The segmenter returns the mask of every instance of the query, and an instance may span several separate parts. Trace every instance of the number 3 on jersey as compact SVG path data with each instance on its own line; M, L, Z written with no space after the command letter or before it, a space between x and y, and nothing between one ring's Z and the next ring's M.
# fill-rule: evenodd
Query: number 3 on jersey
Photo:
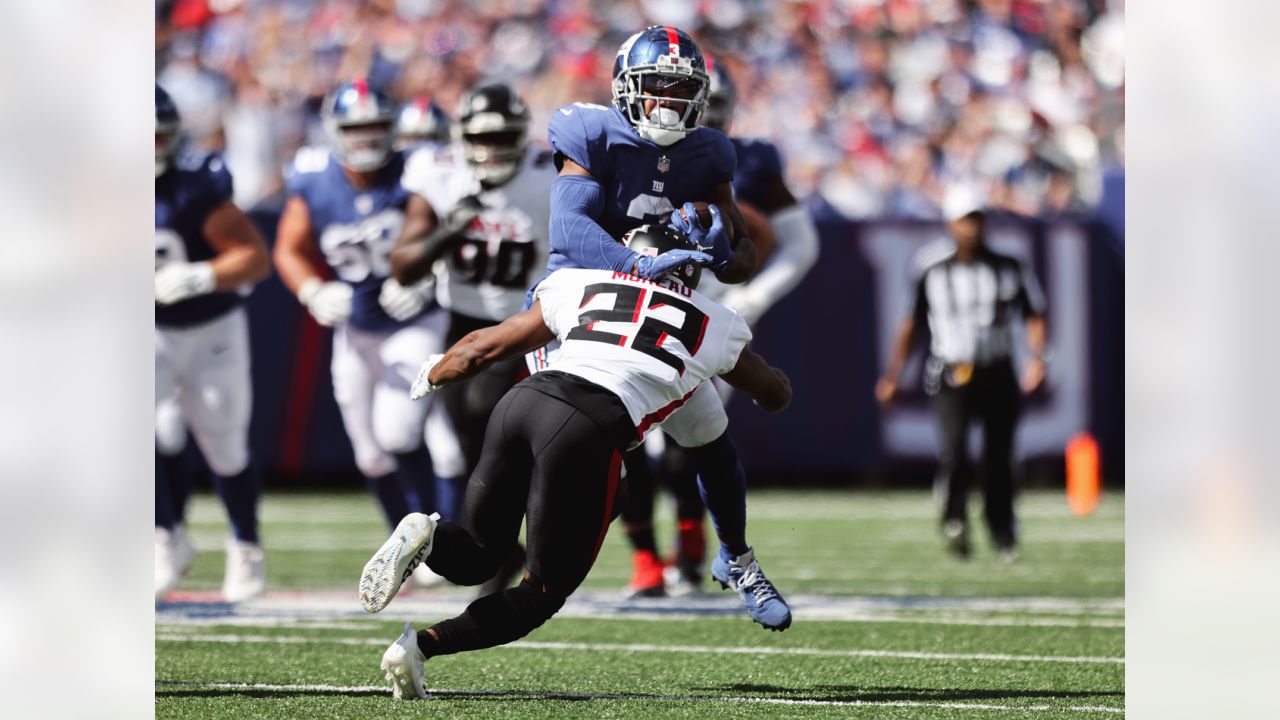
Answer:
M589 310L580 314L578 318L579 325L571 329L565 340L582 340L626 347L628 336L593 329L598 322L624 323L640 325L631 344L632 349L654 358L683 374L685 369L684 360L662 347L668 338L674 338L684 346L690 356L696 355L705 334L708 317L693 304L666 293L661 293L647 288L611 283L597 283L585 287L580 307L584 307L598 295L613 294L614 300L613 307ZM683 311L684 321L678 327L645 313L668 306Z

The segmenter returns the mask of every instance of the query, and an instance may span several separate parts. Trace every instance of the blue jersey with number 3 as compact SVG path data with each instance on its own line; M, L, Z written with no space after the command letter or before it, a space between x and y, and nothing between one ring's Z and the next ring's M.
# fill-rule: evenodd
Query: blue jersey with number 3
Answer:
M621 239L627 231L646 223L667 221L674 209L692 201L710 201L717 187L733 180L736 164L734 148L725 135L713 129L699 127L674 144L663 147L641 137L620 111L615 108L576 102L558 109L549 121L548 136L554 151L585 168L604 188L607 205L597 223L614 238ZM558 255L553 237L549 271L568 266L563 255Z
M352 326L369 330L382 330L400 327L405 324L388 316L378 302L381 286L390 273L389 255L402 226L409 192L401 186L404 163L404 156L396 151L369 188L358 189L351 184L340 165L327 149L310 147L299 150L286 182L289 195L299 197L306 203L314 236L325 261L333 270L337 278L353 287L352 313L349 321Z
M155 266L157 270L171 263L190 263L208 261L217 255L204 237L203 228L208 216L232 197L232 179L220 156L184 149L175 159L173 165L155 180ZM224 314L239 304L240 297L234 290L205 294L166 306L156 305L155 324L170 327L185 327L206 322Z

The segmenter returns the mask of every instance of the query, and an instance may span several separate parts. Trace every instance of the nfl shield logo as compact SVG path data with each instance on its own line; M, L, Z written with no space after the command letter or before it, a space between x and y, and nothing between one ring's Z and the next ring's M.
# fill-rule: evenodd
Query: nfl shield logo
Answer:
M657 170L662 173L664 173L668 171L670 167L670 161L667 156L663 155L658 159L657 166Z
M367 214L373 209L373 198L367 194L363 194L355 198L355 208L362 216Z

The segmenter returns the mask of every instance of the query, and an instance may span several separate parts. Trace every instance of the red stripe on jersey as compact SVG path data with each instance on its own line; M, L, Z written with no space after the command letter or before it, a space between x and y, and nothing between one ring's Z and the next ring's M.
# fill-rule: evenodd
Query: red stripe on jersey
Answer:
M648 429L654 425L663 421L674 412L685 404L693 395L697 389L696 387L681 398L673 401L667 405L645 416L637 427L637 434L639 439L643 439Z
M622 463L622 454L615 450L611 457L607 474L606 499L603 516L601 522L601 529L593 551L592 563L597 556L612 520L613 507L620 479Z
M667 25L669 26L664 26L667 36L669 47L669 54L679 56L679 39L675 29L673 26Z
M655 344L655 346L660 348L665 340L669 337L667 332L663 331L660 335Z
M637 299L632 318L630 323L637 323L640 315L644 299L648 291L647 289L642 289Z
M584 299L578 308L580 309L584 307L595 298L598 293L594 293Z
M694 347L690 351L691 356L696 355L704 339L709 320L709 316L704 316L699 335Z
M657 309L669 306L665 303L663 303L659 302L650 306L650 309Z

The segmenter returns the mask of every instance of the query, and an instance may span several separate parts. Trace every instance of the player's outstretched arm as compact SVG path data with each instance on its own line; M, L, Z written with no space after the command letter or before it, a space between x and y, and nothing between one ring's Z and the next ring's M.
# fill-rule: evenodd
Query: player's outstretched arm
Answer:
M225 202L208 215L202 228L203 234L217 254L210 262L214 277L216 290L229 290L264 279L270 273L270 263L264 239L248 217L233 202Z
M533 350L546 344L555 338L554 333L545 325L540 302L536 301L531 308L510 317L498 325L471 332L456 343L442 356L434 356L425 362L411 390L411 398L417 399L436 390L442 385L462 381L480 372L497 361Z
M792 398L792 389L787 375L781 370L771 366L759 355L749 348L743 348L735 367L721 376L726 382L745 393L763 409L771 413L781 412L789 406Z

